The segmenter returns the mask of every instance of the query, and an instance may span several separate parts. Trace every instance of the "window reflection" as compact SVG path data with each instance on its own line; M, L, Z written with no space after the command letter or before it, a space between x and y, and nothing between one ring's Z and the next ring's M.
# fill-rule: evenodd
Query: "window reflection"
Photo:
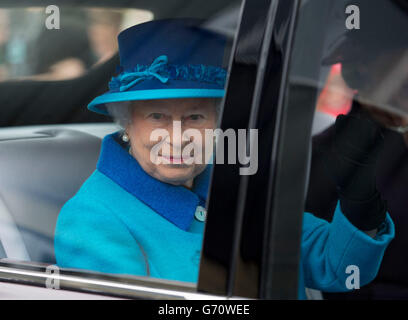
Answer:
M358 32L349 31L341 40L332 38L332 34L327 34L328 42L332 44L331 51L325 52L323 63L331 68L320 94L316 110L315 122L323 122L321 114L329 116L321 129L314 132L313 141L311 172L306 207L306 211L332 222L339 199L344 195L332 167L343 172L343 179L347 179L358 186L358 173L347 172L330 154L338 147L338 141L344 137L348 137L347 147L355 155L362 150L360 163L371 163L374 175L366 176L366 180L374 179L371 183L372 187L378 190L387 207L387 211L394 221L396 228L395 238L386 250L377 276L372 283L350 293L336 294L323 293L328 299L408 299L408 274L405 267L408 257L405 248L408 243L407 233L403 230L408 229L408 221L406 217L406 198L408 191L408 100L407 92L408 76L408 43L403 31L408 27L408 12L404 11L392 1L379 1L379 6L372 6L366 1L358 1L365 26ZM339 120L345 117L356 120L357 126L342 126ZM374 131L379 132L381 137L370 148L366 148L370 137L374 139ZM376 127L372 132L364 130L366 125Z
M132 24L148 21L153 18L153 14L147 10L129 9L121 9L115 10L104 8L75 9L62 7L59 13L63 16L61 20L60 29L47 29L44 24L46 17L45 8L11 9L0 9L0 80L19 79L52 80L60 80L76 78L84 74L88 69L97 64L103 63L113 56L117 51L116 37L120 31Z

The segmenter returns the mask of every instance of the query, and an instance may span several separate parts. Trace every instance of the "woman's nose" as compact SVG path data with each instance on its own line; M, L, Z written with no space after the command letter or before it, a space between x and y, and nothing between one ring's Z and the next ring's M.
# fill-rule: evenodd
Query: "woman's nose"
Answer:
M172 147L177 150L181 150L191 141L185 137L184 132L188 129L183 127L182 126L181 121L173 121L173 124L171 128L169 128L169 136L168 141L171 146Z

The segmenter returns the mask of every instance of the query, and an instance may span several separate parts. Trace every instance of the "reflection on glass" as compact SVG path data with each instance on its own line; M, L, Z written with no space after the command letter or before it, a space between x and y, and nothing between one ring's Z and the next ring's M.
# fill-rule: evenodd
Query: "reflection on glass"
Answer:
M320 130L316 130L313 139L313 155L306 210L329 221L336 221L336 208L339 202L349 221L357 227L374 222L383 206L394 222L397 231L395 237L383 254L378 273L371 283L359 289L343 294L329 294L322 288L325 298L358 299L377 299L408 298L408 274L404 266L408 258L405 248L408 243L408 238L404 229L408 227L406 219L406 199L408 188L407 164L408 156L408 39L404 34L408 26L408 13L395 1L378 0L375 5L369 1L355 1L360 8L361 19L364 23L360 30L346 30L339 38L327 33L327 39L330 50L324 53L322 71L327 65L342 69L336 76L339 80L333 81L333 71L328 75L326 85L321 94L315 117L315 128L321 120L321 114L331 114ZM338 100L348 96L352 109L337 108ZM377 236L383 226L379 224L376 228ZM345 16L339 11L338 16ZM361 256L366 253L361 249Z
M47 17L45 8L0 9L0 80L19 79L54 80L72 79L82 75L92 66L104 62L113 56L117 51L116 37L120 31L131 25L144 22L153 19L153 15L150 11L134 9L121 9L115 10L104 8L72 8L60 7L61 20L60 29L46 29L44 22Z

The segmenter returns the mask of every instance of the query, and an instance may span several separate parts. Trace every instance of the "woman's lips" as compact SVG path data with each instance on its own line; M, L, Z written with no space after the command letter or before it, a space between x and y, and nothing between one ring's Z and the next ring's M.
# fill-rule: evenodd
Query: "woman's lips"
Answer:
M182 164L186 161L190 159L192 157L184 158L180 156L174 157L176 156L170 156L162 155L161 158L165 160L165 163L178 164Z

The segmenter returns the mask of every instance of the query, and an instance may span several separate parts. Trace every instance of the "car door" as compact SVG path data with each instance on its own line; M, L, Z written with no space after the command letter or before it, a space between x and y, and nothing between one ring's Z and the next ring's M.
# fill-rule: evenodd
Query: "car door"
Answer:
M0 263L0 277L4 285L0 290L15 290L24 296L24 290L18 291L21 285L30 286L30 290L45 292L44 298L64 297L60 292L65 292L75 298L75 292L83 292L90 298L95 298L89 293L115 297L158 299L186 299L215 298L227 299L233 297L269 299L296 299L298 295L298 273L300 265L300 244L302 224L310 161L312 126L318 88L303 79L315 79L319 77L320 56L323 49L323 38L321 25L326 22L325 14L330 6L327 1L244 0L239 9L235 39L232 46L227 85L227 93L223 102L221 129L243 130L247 143L238 158L246 161L238 161L234 164L215 164L212 176L207 219L201 258L198 285L133 276L126 277L69 269L56 268L52 265L3 259ZM303 35L315 34L313 46L307 46L303 41ZM311 13L315 23L307 24ZM221 146L227 150L228 144ZM306 50L312 58L305 55ZM315 15L317 9L321 14Z
M206 228L200 272L200 279L198 285L133 276L120 276L81 270L65 269L37 261L23 262L7 258L1 260L0 276L3 282L17 282L15 292L21 292L24 298L24 290L19 291L20 285L34 285L44 288L27 289L30 293L40 291L42 297L61 297L63 290L87 292L117 297L183 299L206 297L215 298L228 298L233 296L250 297L268 297L258 293L261 283L256 278L256 274L264 264L259 258L268 251L264 249L252 253L253 246L259 244L260 238L254 243L245 244L245 251L255 255L258 271L238 263L241 234L242 219L250 206L241 200L246 197L254 197L248 191L248 183L257 184L260 176L265 174L269 167L268 159L270 155L267 151L263 157L262 168L251 173L252 177L239 174L244 169L239 163L231 165L217 165L213 175L212 187L208 204L209 213ZM225 12L234 14L234 10L239 18L231 29L238 28L237 36L232 47L227 92L224 103L221 129L257 130L258 126L258 111L265 80L275 69L265 70L269 65L268 58L274 29L277 25L283 37L277 44L282 45L280 56L286 62L290 51L291 34L296 16L298 2L294 1L287 6L279 1L245 1L237 11L236 6L229 7ZM257 229L264 226L264 213L262 209L269 200L264 192L260 205L260 217L250 222L251 229L243 232L246 238ZM281 59L272 63L280 71L273 75L274 83L280 85L282 75L287 72ZM221 15L214 19L216 23L210 23L209 27L221 32L219 22L223 20ZM282 91L275 87L268 97L278 101ZM219 277L206 278L214 266L219 270ZM274 133L268 131L268 142L273 141ZM271 121L279 123L274 110ZM10 290L10 284L3 286L3 290ZM218 243L218 248L211 249L214 243ZM249 141L248 146L252 147L256 143ZM241 284L241 279L245 279L240 287L232 284ZM246 284L252 288L246 293ZM291 26L287 34L286 25Z

